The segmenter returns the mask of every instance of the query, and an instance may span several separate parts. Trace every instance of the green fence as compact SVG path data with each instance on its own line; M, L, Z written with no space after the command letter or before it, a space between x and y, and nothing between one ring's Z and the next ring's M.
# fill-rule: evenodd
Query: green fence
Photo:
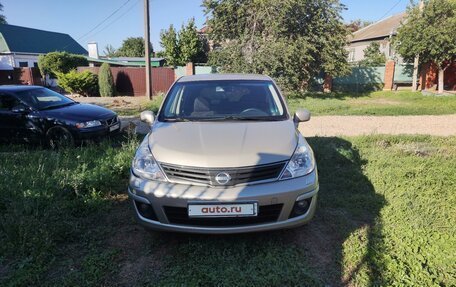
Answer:
M412 83L413 75L413 65L407 64L396 64L395 68L394 83L397 84L410 84Z
M353 67L352 71L349 75L342 77L338 77L333 79L333 91L343 91L360 92L365 91L382 89L384 84L385 66L380 66L378 67Z
M178 78L184 76L185 76L185 66L178 66L174 68L175 73L175 77Z
M352 67L352 73L346 76L333 79L333 91L342 91L361 92L382 89L384 85L385 66L380 66L376 67ZM395 67L394 83L399 85L404 84L412 84L413 65L407 64L396 64Z

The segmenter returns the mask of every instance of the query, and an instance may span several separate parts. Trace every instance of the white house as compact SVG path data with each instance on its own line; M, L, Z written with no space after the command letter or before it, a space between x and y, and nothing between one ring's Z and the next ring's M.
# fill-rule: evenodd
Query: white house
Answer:
M57 51L65 51L74 54L88 55L87 51L68 34L59 33L12 25L4 24L0 24L0 70L11 70L17 67L37 67L38 59L39 55Z
M403 13L397 14L372 24L353 33L349 40L350 43L347 48L349 55L349 62L357 62L364 59L364 50L373 42L378 42L380 45L380 51L385 54L387 59L396 59L400 64L402 60L395 52L391 44L391 38L397 34L397 30L405 19L406 13Z

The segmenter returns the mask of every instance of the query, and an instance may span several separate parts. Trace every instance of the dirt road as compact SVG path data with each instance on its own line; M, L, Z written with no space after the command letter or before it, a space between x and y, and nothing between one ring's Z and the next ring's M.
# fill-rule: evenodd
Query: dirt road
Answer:
M299 129L304 136L356 136L361 135L384 134L394 135L403 134L418 134L442 136L447 136L456 135L456 115L443 115L439 116L321 116L313 117L309 122L300 124ZM123 127L127 127L131 121L136 128L136 132L142 134L149 132L148 126L140 122L138 118L134 117L122 117Z
M400 134L421 134L441 136L447 136L456 135L456 114L454 115L424 116L319 116L311 118L309 122L300 124L299 129L304 136L355 136L360 135L383 134L397 135Z

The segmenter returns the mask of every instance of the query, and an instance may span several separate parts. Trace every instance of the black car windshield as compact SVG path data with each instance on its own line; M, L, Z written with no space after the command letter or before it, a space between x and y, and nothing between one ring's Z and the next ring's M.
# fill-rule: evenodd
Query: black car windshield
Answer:
M239 120L266 121L283 120L287 118L287 113L281 98L272 81L246 80L221 80L219 81L209 81L179 82L175 84L169 94L166 98L162 109L159 116L159 121L222 121L226 120L235 121Z
M16 97L31 107L38 110L43 110L55 108L75 104L73 100L53 91L46 88L37 88L35 89L29 89L17 92L15 92Z

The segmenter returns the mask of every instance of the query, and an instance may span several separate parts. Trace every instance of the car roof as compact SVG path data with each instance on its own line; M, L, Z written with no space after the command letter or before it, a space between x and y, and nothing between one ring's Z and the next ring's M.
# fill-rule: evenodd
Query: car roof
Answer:
M268 81L272 81L272 80L269 76L253 74L198 74L200 75L184 76L178 79L178 82L184 82L207 81L213 81L234 80L245 80Z
M22 91L31 90L39 88L43 88L42 86L24 85L0 85L0 92L17 92Z

